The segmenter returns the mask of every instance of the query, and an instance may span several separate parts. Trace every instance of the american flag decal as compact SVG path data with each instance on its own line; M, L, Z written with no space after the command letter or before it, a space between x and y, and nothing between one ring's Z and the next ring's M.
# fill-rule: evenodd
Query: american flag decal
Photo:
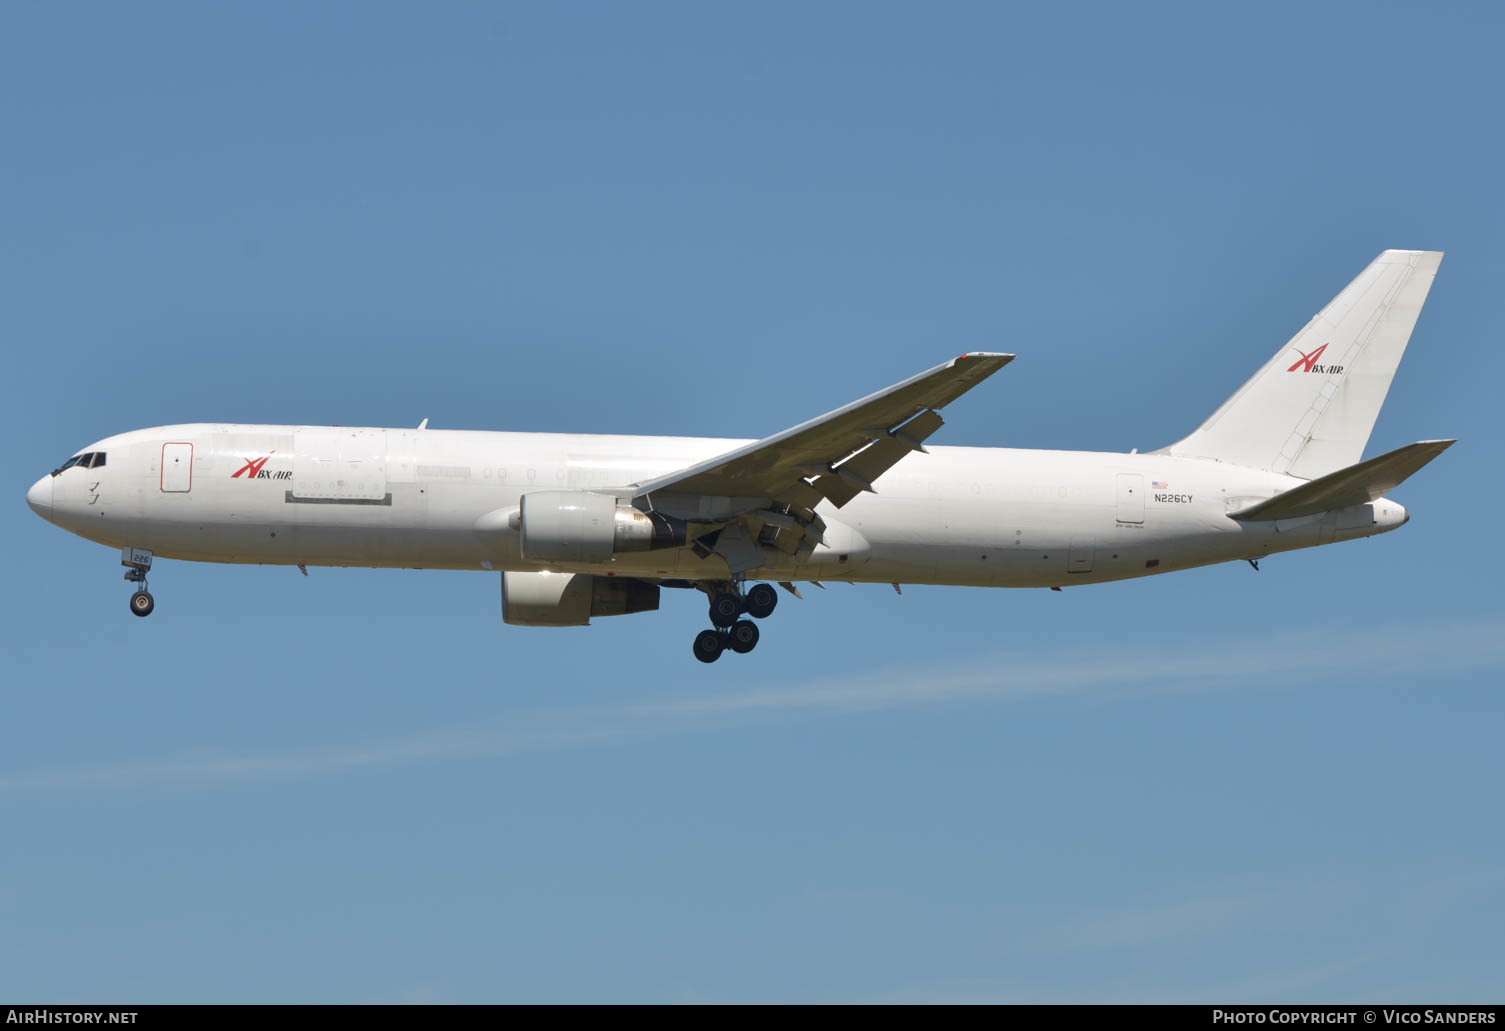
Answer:
M1152 481L1152 489L1161 490L1166 489L1168 485L1166 481Z

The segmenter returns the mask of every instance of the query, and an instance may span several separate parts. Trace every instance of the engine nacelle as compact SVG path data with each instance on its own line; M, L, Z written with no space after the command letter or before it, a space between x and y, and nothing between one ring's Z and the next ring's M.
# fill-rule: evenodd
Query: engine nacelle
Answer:
M601 562L611 559L612 554L682 546L686 543L687 528L684 521L658 513L645 513L621 503L616 496L580 491L543 491L523 495L520 502L519 523L522 556L529 561L566 563Z
M587 626L591 618L658 610L660 591L659 585L639 580L578 574L538 572L503 572L502 577L502 601L504 622L511 625L532 626Z

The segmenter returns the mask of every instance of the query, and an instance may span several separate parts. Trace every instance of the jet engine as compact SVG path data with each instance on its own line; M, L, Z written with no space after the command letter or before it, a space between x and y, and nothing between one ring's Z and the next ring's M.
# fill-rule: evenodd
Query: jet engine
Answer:
M548 572L503 572L502 577L502 601L504 622L511 625L532 626L585 626L595 616L610 616L658 610L660 589L657 584L635 579Z
M522 556L529 561L563 563L607 561L613 554L684 546L688 529L684 521L658 513L646 513L621 503L616 496L580 491L543 491L522 495L518 522Z

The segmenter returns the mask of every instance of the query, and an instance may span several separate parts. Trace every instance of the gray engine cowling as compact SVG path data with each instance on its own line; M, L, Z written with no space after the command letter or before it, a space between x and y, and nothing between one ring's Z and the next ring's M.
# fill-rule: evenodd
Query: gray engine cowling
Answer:
M522 556L528 561L547 562L601 562L610 559L613 554L681 546L685 544L687 527L683 521L657 513L646 513L621 503L614 495L577 491L542 491L523 495L520 502L519 523Z
M502 601L504 622L511 625L530 626L587 626L591 618L658 610L660 589L657 584L634 579L605 577L582 574L535 572L503 572L502 577Z

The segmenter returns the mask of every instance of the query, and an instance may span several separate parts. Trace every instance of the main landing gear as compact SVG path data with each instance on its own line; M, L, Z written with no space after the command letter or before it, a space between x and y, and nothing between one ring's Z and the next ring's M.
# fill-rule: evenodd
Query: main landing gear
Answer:
M695 638L693 649L696 658L705 663L715 662L727 648L739 654L751 653L761 636L758 627L751 619L740 618L745 614L759 620L765 618L773 612L777 604L777 593L771 585L759 583L742 594L736 584L722 584L707 591L711 596L709 616L714 628L702 631Z
M122 565L128 567L123 579L140 585L129 600L130 612L139 617L149 616L154 610L154 599L147 589L147 575L152 563L152 552L145 549L127 547L122 551Z

